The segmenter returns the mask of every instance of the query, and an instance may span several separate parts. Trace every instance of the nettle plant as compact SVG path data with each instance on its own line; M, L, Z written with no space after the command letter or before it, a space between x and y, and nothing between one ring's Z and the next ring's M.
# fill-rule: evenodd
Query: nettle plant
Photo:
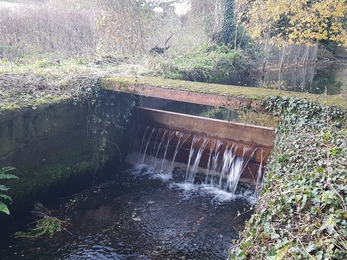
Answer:
M247 221L245 229L240 235L239 243L231 250L231 259L347 259L347 143L346 112L339 109L317 104L304 100L293 98L288 99L284 98L274 97L269 99L264 103L267 110L280 117L280 122L277 130L274 149L267 165L268 169L264 182L264 188L254 215Z

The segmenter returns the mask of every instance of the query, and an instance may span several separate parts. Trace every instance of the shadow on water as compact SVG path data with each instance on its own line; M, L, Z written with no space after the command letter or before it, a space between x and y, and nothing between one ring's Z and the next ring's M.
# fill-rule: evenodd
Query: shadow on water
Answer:
M223 200L204 189L202 185L195 185L188 187L179 185L184 181L184 174L176 169L169 178L160 178L145 165L137 165L112 174L113 178L99 184L93 189L89 189L73 195L49 202L45 205L55 210L57 217L68 220L69 224L67 231L62 231L50 238L46 237L36 240L15 239L11 236L1 241L0 254L3 259L172 259L226 259L233 240L238 238L238 232L244 228L244 222L252 213L251 206L245 199L231 199ZM27 215L10 226L1 229L9 229L4 233L15 232L17 228L29 224L31 220Z

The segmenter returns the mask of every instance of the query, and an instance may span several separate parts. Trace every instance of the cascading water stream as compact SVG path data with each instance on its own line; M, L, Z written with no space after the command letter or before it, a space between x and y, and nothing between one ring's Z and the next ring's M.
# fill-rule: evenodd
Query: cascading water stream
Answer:
M232 146L227 146L223 155L223 165L219 180L219 189L223 189L223 180L229 175L231 166L233 162L236 155L235 154L233 151L234 145L230 145ZM236 147L235 151L237 149L237 145Z
M220 151L221 146L222 148L223 143L222 141L214 139L212 139L212 144L210 147L210 152L208 160L206 177L205 180L205 185L209 185L210 187L214 187L214 176L217 171L218 166L218 162Z
M191 135L192 134L184 134L179 132L177 133L176 131L176 135L178 139L177 145L176 145L174 153L171 164L169 170L169 172L172 172L174 168L175 159L176 159L179 149L181 149L182 146L187 140Z
M247 160L245 159L245 155L246 153L249 149L246 147L243 148L243 153L242 157L238 157L234 158L234 161L231 168L230 169L227 180L227 188L230 193L235 194L238 182L246 164L248 163L249 159ZM253 154L255 151L254 149Z
M143 164L145 159L145 157L148 147L150 143L150 141L153 135L157 130L158 129L153 128L146 143L146 144L145 148L143 152L143 156L140 164Z
M163 130L164 133L162 135L160 139L160 141L156 149L155 158L158 158L158 155L161 149L163 142L164 144L165 137L168 132L168 130L164 129L160 129ZM155 161L154 164L154 168L156 168L156 165L157 161ZM154 144L154 148L155 146L157 144ZM159 135L159 132L158 133Z
M203 152L208 142L209 141L205 138L203 138L202 143L197 152L195 158L195 159L194 163L191 168L189 163L187 166L187 168L185 181L190 183L194 183L194 181L197 171L201 158ZM198 137L194 136L194 140L195 138L197 141L201 139L202 138ZM194 148L192 144L191 149L193 152L189 154L194 154ZM194 143L195 145L195 142Z
M200 139L196 136L194 136L192 141L189 153L189 158L188 160L186 174L185 181L187 181L189 173L189 167L193 156L195 149L194 151L194 147L195 143Z
M171 131L172 132L169 132L166 145L165 148L165 149L162 161L160 173L163 173L164 171L164 165L168 149L170 143L172 139L175 135L175 133Z
M147 126L143 135L140 148L140 151L138 159L138 163L141 164L141 155L146 153L145 152L145 150L143 153L142 148L146 138L146 134L148 130L148 129L151 127Z
M154 168L161 174L167 174L166 178L171 175L175 168L177 158L180 151L184 151L183 154L187 154L186 161L186 167L184 181L186 183L194 184L198 171L206 175L201 183L207 187L227 192L232 195L235 195L241 175L250 161L257 149L251 151L249 146L237 144L212 138L198 136L160 128L154 128L145 127L140 149L141 157L140 163L143 164L147 155L153 160ZM258 187L260 186L263 163L261 162L258 169L255 173ZM187 147L186 143L189 138L191 144ZM179 158L182 160L182 153ZM263 153L260 158L264 158ZM203 154L205 159L202 160Z

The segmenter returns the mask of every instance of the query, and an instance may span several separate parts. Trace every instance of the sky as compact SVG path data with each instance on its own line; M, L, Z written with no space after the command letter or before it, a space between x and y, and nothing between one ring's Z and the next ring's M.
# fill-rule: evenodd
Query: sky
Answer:
M188 2L186 1L182 3L176 3L174 4L176 13L180 15L184 15L190 8L190 6Z
M190 9L189 0L185 0L179 3L178 2L173 4L175 8L176 13L179 15L184 15ZM147 2L153 1L158 2L166 2L166 0L147 0ZM160 12L164 11L163 10L162 8L156 8L155 11Z

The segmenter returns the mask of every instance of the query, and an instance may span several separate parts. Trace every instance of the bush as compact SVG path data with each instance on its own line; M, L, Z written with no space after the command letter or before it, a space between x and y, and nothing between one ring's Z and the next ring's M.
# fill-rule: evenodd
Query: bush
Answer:
M253 66L245 55L239 50L230 49L230 48L224 45L215 45L217 44L209 45L205 44L192 52L185 55L185 56L168 61L162 63L160 70L162 70L165 77L173 79L179 79L192 81L222 83L232 77L243 74L250 70Z

